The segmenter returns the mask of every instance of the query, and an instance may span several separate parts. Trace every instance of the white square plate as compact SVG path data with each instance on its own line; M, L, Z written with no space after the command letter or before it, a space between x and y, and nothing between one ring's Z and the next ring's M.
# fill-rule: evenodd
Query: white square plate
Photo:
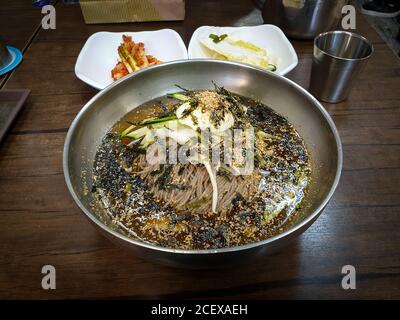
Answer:
M203 26L198 28L192 35L189 45L188 53L189 59L204 58L210 58L210 55L207 48L206 48L201 44L199 39L206 37L211 33L219 35L235 32L235 36L240 37L242 40L251 42L257 46L264 49L272 56L277 59L277 69L274 73L281 75L285 75L295 67L298 63L298 57L293 47L281 29L273 25L263 24L265 25L242 27L221 27Z
M144 43L146 53L154 56L161 61L166 62L188 58L186 46L178 33L170 29L163 29L155 31L125 32L118 33L106 32L101 32L95 33L89 37L82 49L77 59L75 66L75 73L78 78L96 89L103 89L114 81L111 75L111 71L118 62L118 55L117 48L122 42L122 34L132 36L133 41Z

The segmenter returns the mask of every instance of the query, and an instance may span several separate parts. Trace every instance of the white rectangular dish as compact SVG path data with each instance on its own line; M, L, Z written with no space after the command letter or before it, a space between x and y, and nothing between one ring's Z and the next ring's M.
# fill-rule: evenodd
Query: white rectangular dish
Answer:
M203 26L198 28L193 34L189 44L188 55L189 59L208 58L212 58L209 50L199 40L212 34L220 35L225 34L235 34L235 37L239 38L244 41L250 42L255 45L267 51L268 54L276 60L277 68L275 72L280 75L285 75L294 68L295 68L298 63L298 57L292 45L279 27L266 24L265 25L241 27L223 27Z
M122 43L122 35L132 36L132 39L136 42L144 42L146 53L155 56L159 61L166 62L188 58L186 46L178 33L171 29L163 29L155 31L125 32L116 33L110 32L101 32L95 33L88 38L77 59L75 66L75 73L78 78L96 89L102 90L114 81L111 75L111 71L115 66L119 60L117 48Z

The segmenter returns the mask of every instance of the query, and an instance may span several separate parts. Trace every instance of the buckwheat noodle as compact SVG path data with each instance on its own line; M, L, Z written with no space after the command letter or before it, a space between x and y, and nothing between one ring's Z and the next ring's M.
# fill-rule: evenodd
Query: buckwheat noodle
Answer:
M173 164L170 174L170 181L177 185L181 185L185 187L183 190L176 188L161 188L157 182L161 174L159 164L151 165L147 162L145 155L141 155L136 158L136 174L146 181L149 187L156 199L162 202L164 207L171 206L178 210L190 210L191 212L202 213L210 212L212 203L211 199L212 191L212 185L207 171L203 165L185 164ZM217 210L219 214L223 213L231 209L233 199L239 194L246 199L249 199L257 192L260 179L259 175L255 173L247 176L233 176L229 177L217 175L218 195L218 203Z

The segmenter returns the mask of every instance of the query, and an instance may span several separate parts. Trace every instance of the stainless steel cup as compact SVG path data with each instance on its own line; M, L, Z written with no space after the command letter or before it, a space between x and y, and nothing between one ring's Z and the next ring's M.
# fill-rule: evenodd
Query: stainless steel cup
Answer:
M255 4L262 12L264 22L274 24L278 26L290 37L297 39L312 39L320 33L335 29L339 22L342 16L342 9L348 2L348 0L262 0L253 0Z
M1 38L0 39L0 69L4 68L6 66L11 62L12 58L12 57L8 49L5 45Z
M332 103L337 103L346 99L356 78L373 52L373 46L367 39L357 34L345 31L333 31L319 34L314 41L314 52L309 91L320 100Z

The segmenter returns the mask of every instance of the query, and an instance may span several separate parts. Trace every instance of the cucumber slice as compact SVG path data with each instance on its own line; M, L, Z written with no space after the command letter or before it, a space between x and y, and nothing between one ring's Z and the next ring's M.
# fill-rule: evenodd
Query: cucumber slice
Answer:
M170 128L178 125L178 120L174 119L175 120L172 120L156 123L149 125L150 128L152 128L156 129L166 127Z
M150 125L154 124L161 123L173 120L175 120L177 117L174 115L170 116L168 116L160 118L158 118L148 119L141 122L142 125Z
M173 98L174 98L181 101L185 101L189 99L190 99L190 98L183 94L179 93L171 93L167 94L168 97Z
M135 128L135 126L133 125L131 125L121 133L122 138L123 137L125 136Z
M140 146L141 144L141 148L145 149L151 144L155 142L155 139L152 131L148 130L148 131L142 140Z
M127 134L126 133L126 137L133 138L131 139L136 139L140 138L144 136L149 132L151 131L150 129L146 127L141 127L143 128L140 128Z

